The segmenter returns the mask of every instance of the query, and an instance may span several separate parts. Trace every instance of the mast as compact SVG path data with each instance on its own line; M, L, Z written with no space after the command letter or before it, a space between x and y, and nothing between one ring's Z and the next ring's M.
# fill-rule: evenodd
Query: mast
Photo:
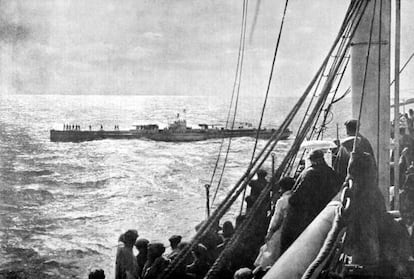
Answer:
M391 16L391 1L387 0L370 0L353 39L351 66L352 64L352 112L353 118L358 119L362 94L364 90L363 104L362 104L360 132L369 140L373 148L378 168L378 172L379 186L388 206L389 197L388 190L390 183L390 170L389 161L390 139L390 42ZM370 36L371 34L371 46L368 59L367 58ZM365 88L363 88L365 72L366 68L366 73ZM374 21L371 29L372 16L374 16Z

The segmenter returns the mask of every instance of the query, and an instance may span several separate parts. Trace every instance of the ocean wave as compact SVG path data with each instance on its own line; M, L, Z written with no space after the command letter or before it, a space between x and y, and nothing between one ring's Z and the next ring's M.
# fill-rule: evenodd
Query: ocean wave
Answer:
M190 236L196 223L204 218L205 189L203 185L209 182L216 160L221 141L216 139L189 143L170 143L145 140L107 140L77 143L53 143L49 141L49 128L62 129L63 123L79 124L83 129L91 125L96 129L101 123L106 128L118 123L122 129L128 129L141 120L164 125L175 118L177 108L187 107L188 123L216 123L225 118L226 109L221 100L201 97L99 96L28 96L3 96L0 106L7 108L0 116L0 130L2 157L0 164L0 215L5 228L0 228L0 243L7 246L8 261L12 259L11 269L17 271L34 271L26 278L85 278L89 266L102 265L108 278L112 277L116 241L120 232L132 228L139 228L140 234L149 239L167 239L169 234L175 232ZM221 200L247 168L254 142L251 138L232 139L232 146L216 203ZM271 122L276 122L282 118L285 107L283 103L272 115ZM289 142L281 141L276 148L276 153L286 152ZM244 113L241 105L240 109L246 123L256 121L251 113ZM258 102L248 102L248 112ZM258 142L258 150L263 147L265 141ZM221 173L222 155L217 174ZM215 179L211 190L215 190L217 179ZM227 147L226 139L222 156Z
M72 277L77 273L73 271L79 267L75 264L71 263L64 263L57 259L46 256L42 256L34 250L30 248L12 247L5 247L5 251L8 257L7 262L2 263L0 267L0 278L17 278L36 279L40 278L44 279L55 278L63 278Z
M54 195L47 190L41 189L34 189L30 188L28 189L20 187L15 188L9 187L7 189L3 189L0 191L2 198L3 203L2 206L3 209L17 209L22 208L26 206L37 206L54 200Z
M82 257L86 256L97 255L101 254L100 252L94 249L89 248L85 248L83 249L75 249L63 250L63 251L67 256L74 257Z
M116 176L114 177L110 177L101 179L93 180L89 180L83 181L81 182L77 181L66 183L67 186L75 188L101 188L103 187L112 181L120 179L125 178L124 176Z
M92 214L89 216L69 216L72 214L68 214L62 217L59 217L53 220L56 222L63 224L66 222L75 221L82 221L95 220L101 218L106 217L106 215L100 214Z
M33 176L37 177L38 176L42 176L53 175L54 173L53 171L49 170L27 170L23 171L17 171L14 173L18 176L28 177L29 176Z

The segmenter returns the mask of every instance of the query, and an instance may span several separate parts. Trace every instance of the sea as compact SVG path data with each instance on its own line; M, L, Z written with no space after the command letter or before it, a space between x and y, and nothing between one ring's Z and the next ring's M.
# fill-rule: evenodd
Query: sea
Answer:
M165 127L179 116L186 119L189 126L196 127L200 123L225 125L230 103L229 98L220 96L182 96L32 95L0 95L0 278L15 274L29 278L87 278L88 273L95 269L104 269L107 278L113 278L117 243L119 235L129 229L136 229L140 237L164 243L168 247L168 238L174 234L181 234L188 241L195 232L194 227L206 217L206 194L204 185L210 182L221 143L221 139L186 143L158 142L147 140L105 140L76 143L62 143L50 142L50 129L63 129L65 124L80 125L81 129L99 129L101 124L105 130L113 130L116 124L120 130L134 129L132 125L155 124ZM245 171L250 161L255 140L251 138L232 139L228 160L213 209ZM299 97L269 97L262 125L268 128L278 127ZM235 121L258 124L263 103L263 98L248 96L240 99ZM342 106L333 110L326 133L331 139L336 136L336 122L343 135L343 122L350 114L350 106ZM280 162L295 134L290 139L279 143L276 148L276 161ZM233 220L239 211L240 200L221 221ZM290 128L295 132L301 120L296 118ZM264 147L265 141L259 139L258 150ZM264 166L270 173L271 163L269 159ZM220 175L223 160L222 156L217 170ZM217 176L210 190L216 191Z

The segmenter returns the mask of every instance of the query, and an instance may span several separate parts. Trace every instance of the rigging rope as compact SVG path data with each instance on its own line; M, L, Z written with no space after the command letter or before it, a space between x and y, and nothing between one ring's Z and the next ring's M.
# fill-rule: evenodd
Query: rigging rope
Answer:
M332 101L334 100L345 73L345 72L350 60L350 59L349 55L346 59L346 61L342 70L340 70L339 80L337 81L337 85L333 93L333 95L330 102L325 110L324 118L323 119L321 125L321 127L315 139L319 139L322 134L323 130L324 129L326 124L326 120L331 108ZM342 41L339 47L338 53L342 52L345 45L346 39L349 35L352 26L348 26L348 28L345 33L345 37ZM321 109L314 124L314 126L310 135L309 138L310 139L315 135L316 131L316 127L319 121L320 115L322 114L323 108L321 108ZM335 64L338 63L338 55L336 55L333 63ZM337 78L337 76L334 77Z
M336 73L338 72L345 56L346 52L341 57L337 65L333 68L325 85L322 90L322 91L312 112L299 136L295 140L288 153L283 160L275 174L262 192L260 193L259 197L247 215L247 219L241 224L241 228L236 232L230 241L226 246L224 250L208 273L205 278L212 278L223 263L224 260L229 251L239 240L242 235L251 223L257 211L266 198L270 191L274 182L279 178L289 160L298 150L303 140L311 127L317 112L326 100L334 81ZM350 39L346 45L346 51L350 47L351 42ZM357 22L359 22L361 18L360 16Z
M200 228L191 241L189 246L183 249L158 278L168 278L172 273L185 259L185 258L207 233L212 229L214 225L227 211L247 185L246 181L250 180L265 161L271 153L285 131L290 124L314 86L323 69L330 57L350 20L349 15L350 7L347 12L347 15L341 26L340 31L336 37L333 44L323 62L321 67L320 67L303 94L291 110L281 125L271 137L259 154L254 160L253 167L249 167L247 171L243 175L235 185L229 192L225 198L214 211L212 214Z
M316 139L320 139L321 135L322 135L323 138L323 131L328 123L327 122L327 118L331 111L333 105L333 101L334 101L339 88L339 86L341 83L348 65L349 65L350 58L347 58L347 60L344 65L344 67L342 71L342 75L340 77L335 90L329 103L327 107L324 111L325 111L324 117L321 124L321 128L318 133L316 137Z
M205 278L212 278L215 274L213 273L218 270L229 250L233 248L234 246L239 240L242 234L247 230L253 219L258 210L265 200L270 192L274 182L279 179L286 165L292 156L298 151L301 144L306 135L311 128L315 117L320 108L324 103L328 95L334 79L336 75L330 75L330 77L326 83L311 113L311 118L310 116L305 124L303 129L299 135L295 140L293 144L275 174L275 175L267 185L262 191L249 212L248 212L246 220L241 224L241 228L236 232L226 247L225 250L216 261L212 268L206 276ZM336 65L334 73L340 68Z
M339 54L343 50L344 44L346 40L349 36L352 26L348 25L344 32L344 34L342 38L342 40L338 48L337 54L334 57L333 65L335 65L338 61ZM301 122L300 127L298 131L298 134L303 125L306 119L306 117L313 101L316 95L319 85L318 83L318 85L315 89L314 95L311 100L309 104L305 114ZM353 9L351 13L350 12L349 17L353 17L355 14L356 8L360 8L361 3L352 1L349 8ZM296 160L297 154L291 159L291 160L288 165L288 166L285 171L285 173L290 173ZM322 114L322 107L318 114L317 119L315 122L314 129L313 127L312 132L307 139L311 139L315 131L317 122L318 122L320 115L321 112ZM304 159L303 158L305 154L305 150L301 153L300 161ZM299 164L298 163L295 173L296 174L299 168ZM325 75L322 75L320 81L318 82L320 82L322 78ZM343 74L343 73L342 73L341 78L342 80ZM340 81L338 84L339 85Z
M380 135L380 117L381 109L380 111L381 90L381 59L382 43L381 39L382 39L382 0L380 0L379 9L378 38L378 61L377 59L378 67L377 84L378 88L378 92L377 113L377 135L379 135ZM378 136L376 140L377 140L377 155L379 158L380 150L380 141L379 136ZM376 2L375 5L373 13L374 13L373 17L375 17ZM379 163L378 165L378 173L379 171Z
M337 53L334 57L333 65L335 65L338 61L339 54L343 51L344 45L346 41L349 36L351 29L352 25L348 25L346 29L342 38L342 40L338 48ZM322 107L318 114L312 131L308 137L308 141L313 137L316 130L316 126L319 120L320 115L324 109ZM309 104L304 117L303 118L300 125L300 129L302 127L312 103L317 92L317 88L315 88L314 96L312 98ZM297 154L291 159L284 173L290 173L296 160ZM341 73L339 80L337 83L338 84L335 90L334 95L335 96L344 75L346 68L345 66ZM355 4L356 2L351 3L353 9L355 7L354 13L356 9L360 7ZM301 155L299 162L303 160L305 153L305 149ZM300 164L298 164L295 173L295 175L298 171ZM329 111L326 111L326 118L329 113ZM349 58L346 63L347 66L349 60ZM323 122L322 125L323 127L325 122ZM353 16L355 14L350 14ZM301 130L298 130L298 134L299 132ZM319 134L318 137L319 139Z
M408 59L402 68L401 68L399 73L402 73L403 71L409 63L414 56L414 52L413 52ZM395 78L391 83L390 86L395 82Z
M254 16L252 24L251 31L249 37L249 42L252 42L253 38L253 36L257 21L260 8L261 4L261 0L257 0L257 2Z
M323 132L323 130L326 124L326 120L330 112L333 102L338 90L349 62L349 56L343 70L342 69L341 74L332 98L330 103L326 109L325 110L324 119L322 120L321 127L317 134L316 139L319 139ZM323 108L322 107L317 115L317 118L314 124L314 126L308 138L309 140L313 137L317 130L317 125L321 114L323 110ZM350 31L353 26L348 26L348 30L345 32L344 39L349 37ZM345 40L343 40L340 45L339 48L338 53L342 51L344 44ZM305 149L302 153L300 160L303 160L303 158L305 154ZM333 64L337 63L337 58L340 56L336 55ZM360 2L353 2L360 6L357 8L361 7L362 3ZM295 161L296 157L292 160L291 164L293 165L294 161ZM296 173L297 172L299 168L299 163L298 165L295 172Z
M321 81L321 80L324 76L324 74L322 74L319 79L317 86L315 88L314 93L307 108L303 118L302 119L298 129L298 134L301 129L305 121L309 111L311 107L311 105L313 101L316 96L317 90L319 89L319 85ZM351 27L352 26L347 26L348 30L342 38L342 39L346 39L347 36L349 36L349 31ZM356 2L354 1L352 1L349 8L347 9L354 9L356 4ZM345 19L346 21L348 16L352 18L353 14L347 12L347 14ZM339 56L337 55L335 55L335 58ZM325 69L324 68L323 73L325 73ZM341 48L341 46L338 51L338 53ZM335 61L337 61L336 58Z
M341 198L341 204L336 213L335 220L326 240L317 257L313 262L308 268L302 277L302 279L310 279L316 271L322 264L332 253L333 245L337 238L341 229L345 227L345 225L342 216L344 212L348 213L348 208L349 210L351 200L350 198L351 194L354 190L352 181L350 181L348 185L346 185L342 191ZM359 124L362 112L362 108L364 96L366 92L365 89L367 73L367 70L369 62L370 50L372 42L373 27L373 23L375 18L375 12L377 4L377 0L374 0L374 4L372 17L371 22L369 39L367 52L364 72L364 76L359 111L356 133L353 146L353 152L357 151L356 150L356 141L359 130ZM382 4L379 8L382 9ZM381 9L380 11L380 18L381 16Z
M262 107L260 119L255 140L255 142L250 163L253 161L255 153L257 146L259 136L261 127L263 120L265 110L271 85L273 77L276 61L277 56L278 52L285 19L289 0L286 0L283 13L280 27L278 35L274 53L270 72L266 91L264 102Z
M346 91L341 96L334 100L333 100L332 104L334 104L340 101L348 95L351 91L351 87L348 87Z
M285 1L284 9L282 17L278 35L274 52L271 68L269 76L268 81L265 97L261 112L260 120L258 126L256 135L255 139L255 143L253 149L251 159L249 164L251 165L253 161L257 147L258 141L260 135L260 131L262 124L265 110L271 85L273 79L273 75L276 63L276 60L279 48L282 33L288 5L289 0ZM240 211L240 215L242 213L245 194L246 194L246 188L245 189L242 196Z
M371 21L369 39L367 53L366 58L366 62L364 72L364 73L361 96L359 109L358 118L355 137L353 145L353 152L357 151L356 150L357 138L358 132L359 134L361 116L362 114L363 102L365 94L365 89L368 69L369 59L372 42L372 38L375 15L375 10L377 2L377 0L374 0L373 15Z
M401 68L399 72L399 74L403 73L403 72L408 65L411 61L414 56L414 51L409 57ZM344 93L343 94L343 95L334 100L333 103L336 103L340 101L345 97L351 92L351 87L348 87ZM390 83L390 87L395 83L395 79Z
M227 127L229 120L235 92L237 91L236 98L235 106L231 128L233 131L237 111L239 95L242 70L244 54L245 39L246 29L247 8L248 0L243 0L242 19L242 25L240 33L239 50L238 55L238 59L236 68L236 72L233 87L231 101L227 117L226 126ZM221 173L212 201L211 206L214 204L218 191L220 187L230 148L232 139L230 136L229 140L223 165ZM224 139L223 137L220 147L213 174L211 178L210 185L212 185L213 181L218 165L221 155L222 148L224 144Z

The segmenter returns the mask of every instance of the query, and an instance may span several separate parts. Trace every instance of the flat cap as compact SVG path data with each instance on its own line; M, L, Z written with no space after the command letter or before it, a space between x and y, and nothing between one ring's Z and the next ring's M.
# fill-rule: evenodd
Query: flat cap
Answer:
M172 235L169 239L170 242L180 242L182 238L182 236L180 235Z
M317 150L313 150L309 155L309 158L310 160L314 160L319 159L324 157L324 152L322 150L318 149L315 149Z
M148 246L149 242L149 240L144 238L140 238L136 240L135 245L138 248L144 248Z
M257 175L260 176L266 176L267 175L267 171L263 169L259 169L257 172Z
M355 129L358 123L358 120L354 119L351 119L347 121L343 124L347 127L355 127Z

